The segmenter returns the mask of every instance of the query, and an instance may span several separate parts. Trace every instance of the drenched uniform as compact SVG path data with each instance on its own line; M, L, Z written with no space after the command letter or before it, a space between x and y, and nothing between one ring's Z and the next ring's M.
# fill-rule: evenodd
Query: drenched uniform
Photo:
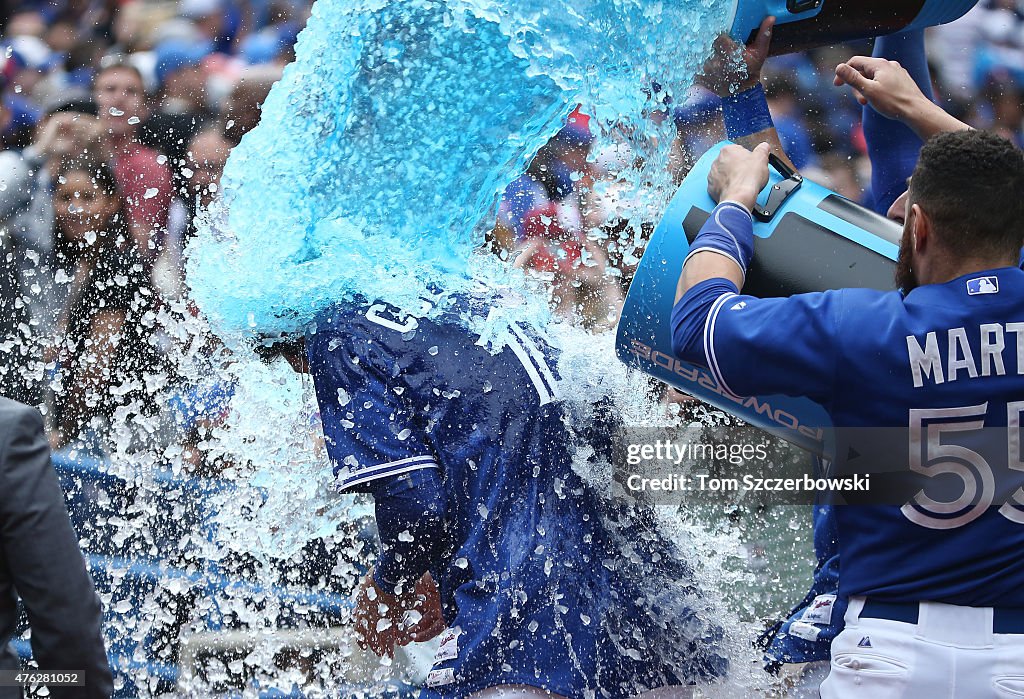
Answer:
M603 499L572 469L575 450L584 445L606 452L612 427L598 410L587 416L586 430L574 431L561 392L554 351L536 330L515 320L498 298L466 296L428 319L401 313L382 304L339 307L326 312L306 344L329 450L341 489L372 491L377 499L391 497L378 485L413 474L439 479L438 502L432 505L446 520L445 544L425 562L438 585L448 627L428 678L424 697L462 697L490 686L526 684L569 697L628 697L648 688L688 683L721 672L725 664L712 647L720 632L692 610L696 595L688 568L643 513ZM494 339L486 342L466 330L469 315L487 319ZM412 564L404 573L411 580L423 572ZM407 559L418 555L412 542Z
M840 558L839 596L850 600L843 630L832 643L832 672L821 688L825 699L856 691L872 697L901 696L898 686L909 686L920 696L987 696L991 682L1017 683L1024 667L1024 493L1021 484L1021 418L1024 401L1024 270L1007 267L968 274L945 283L922 286L907 293L852 289L765 300L739 294L732 281L711 278L688 290L673 312L674 347L681 358L708 366L721 386L735 395L783 394L808 397L824 406L836 428L838 445L831 468L836 475L877 471L885 488L858 506L834 506ZM749 216L733 215L728 226L751 226Z

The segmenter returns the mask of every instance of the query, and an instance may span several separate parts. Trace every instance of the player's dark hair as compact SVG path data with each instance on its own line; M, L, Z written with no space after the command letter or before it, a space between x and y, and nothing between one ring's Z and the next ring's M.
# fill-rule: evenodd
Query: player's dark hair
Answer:
M1024 153L1004 138L988 132L972 130L938 134L930 139L922 149L910 186L911 203L919 204L932 221L937 237L952 254L967 258L1016 256L1024 245Z
M252 341L252 348L255 354L265 363L270 363L282 356L302 356L305 352L305 339L303 335L289 335L273 337L262 337Z

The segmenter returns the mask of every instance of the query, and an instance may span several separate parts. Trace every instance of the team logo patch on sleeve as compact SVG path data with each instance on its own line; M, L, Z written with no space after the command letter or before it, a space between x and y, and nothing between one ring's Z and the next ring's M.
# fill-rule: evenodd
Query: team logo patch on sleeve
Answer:
M999 292L999 281L997 276L986 276L967 280L967 290L969 295L995 294Z

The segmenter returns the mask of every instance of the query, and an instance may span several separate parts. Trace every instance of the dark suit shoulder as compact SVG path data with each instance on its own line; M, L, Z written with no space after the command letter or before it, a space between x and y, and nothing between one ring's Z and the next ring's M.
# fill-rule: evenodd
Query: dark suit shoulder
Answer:
M43 430L43 419L39 410L34 407L9 399L0 397L0 449L4 449L18 432L32 434Z

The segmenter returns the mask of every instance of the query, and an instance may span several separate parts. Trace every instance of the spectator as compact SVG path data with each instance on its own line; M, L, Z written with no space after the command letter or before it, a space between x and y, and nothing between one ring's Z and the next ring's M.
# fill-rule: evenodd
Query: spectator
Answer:
M232 144L219 128L208 128L195 136L189 144L187 155L186 166L190 174L186 188L182 191L190 219L187 235L191 235L194 231L193 220L200 210L205 209L213 200L217 192L221 176L225 167Z
M23 242L22 253L19 259L23 287L30 289L29 304L35 332L45 336L53 332L58 311L67 298L53 282L54 267L52 263L54 220L52 193L61 164L75 158L90 157L103 160L107 159L94 106L90 103L73 102L57 108L43 119L37 127L35 141L21 153L23 177L16 188L25 205L11 222L16 237Z
M28 379L30 356L28 330L29 319L17 262L21 256L18 249L23 246L23 239L14 235L2 235L0 239L0 302L5 310L0 316L0 395L7 396L23 402L38 402ZM0 230L18 231L11 224L21 217L20 213L28 209L29 202L24 193L25 188L19 185L28 179L28 172L22 160L12 151L0 151Z
M251 69L239 79L229 95L222 114L223 132L225 137L233 146L238 144L243 136L254 128L259 122L262 111L262 105L268 95L273 84L279 78L279 71L272 68L268 70Z
M206 72L202 65L203 58L213 50L209 42L181 39L172 39L161 43L155 48L156 64L155 74L158 85L157 107L143 125L140 140L167 155L175 171L175 189L181 188L180 169L189 140L213 117L207 103Z
M164 156L141 143L139 136L141 121L148 116L143 78L139 70L126 61L116 60L101 68L94 82L94 96L103 133L113 159L113 169L125 201L129 230L141 259L149 264L156 258L168 220L172 191L171 173Z
M58 168L54 199L56 280L69 285L68 298L60 316L54 356L58 363L51 402L51 441L58 447L90 437L86 429L97 418L108 420L118 407L127 407L130 414L146 412L149 407L142 382L146 373L155 371L158 358L149 338L152 332L151 293L146 266L130 238L125 204L119 196L116 180L110 168L101 162L71 161Z
M11 149L0 152L0 227L6 233L0 237L0 299L6 311L0 319L0 394L33 404L40 403L41 378L32 363L39 358L36 348L39 337L52 328L52 284L47 283L47 262L52 246L52 206L49 185L54 168L48 167L47 160L59 161L62 155L93 150L98 153L98 128L95 118L70 112L57 112L45 118L38 129L37 143L23 151Z
M981 123L986 123L988 128L1014 143L1019 147L1023 145L1022 130L1024 126L1024 105L1022 101L1024 97L1024 92L1017 81L1008 75L1003 81L990 80L982 94L985 101L989 107L990 113Z
M199 212L209 206L217 193L221 175L226 164L231 145L219 127L212 127L200 132L189 142L182 170L184 174L182 186L177 190L181 198L174 204L181 207L185 225L169 229L165 247L154 269L154 283L164 298L177 299L183 295L183 284L182 252L187 241L195 233L195 219Z

